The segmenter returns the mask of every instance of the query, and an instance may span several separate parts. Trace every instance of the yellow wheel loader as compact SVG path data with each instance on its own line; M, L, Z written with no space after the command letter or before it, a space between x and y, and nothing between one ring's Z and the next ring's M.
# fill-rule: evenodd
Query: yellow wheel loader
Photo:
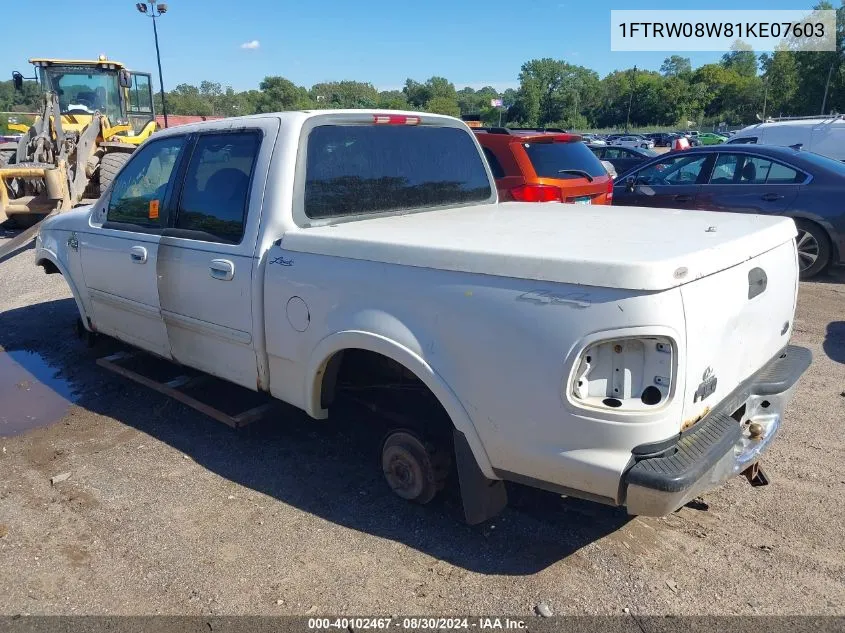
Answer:
M33 224L48 215L70 209L86 199L96 199L106 189L134 149L156 130L151 79L148 73L130 71L122 64L102 56L95 60L30 59L38 74L31 79L39 81L43 94L39 115L31 126L9 123L9 129L23 133L18 142L0 144L0 223L8 219L22 228ZM25 77L16 71L12 79L19 90ZM22 243L23 234L13 240ZM2 250L8 252L8 243Z

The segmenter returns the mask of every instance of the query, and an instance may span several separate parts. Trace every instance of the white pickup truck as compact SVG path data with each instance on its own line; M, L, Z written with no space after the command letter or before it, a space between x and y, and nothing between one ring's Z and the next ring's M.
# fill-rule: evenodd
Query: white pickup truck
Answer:
M498 203L494 181L473 134L461 121L437 115L357 110L276 113L181 126L157 133L135 152L98 203L44 221L36 242L36 264L65 276L85 328L290 403L316 419L326 418L334 402L351 394L374 410L372 420L391 420L382 448L382 466L389 486L402 497L424 504L456 473L467 521L475 523L497 514L506 504L505 480L627 508L630 514L664 515L733 476L744 473L754 485L767 482L756 463L777 432L794 385L812 361L808 350L789 345L799 283L792 219L676 210L535 203Z

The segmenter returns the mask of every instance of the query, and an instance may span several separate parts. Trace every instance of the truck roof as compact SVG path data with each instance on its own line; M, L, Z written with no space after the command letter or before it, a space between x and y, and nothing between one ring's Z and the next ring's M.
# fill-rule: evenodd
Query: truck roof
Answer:
M358 123L375 123L374 117L404 117L410 119L418 118L419 124L428 125L439 125L465 128L469 130L465 123L454 117L443 115L420 112L378 109L311 109L264 113L192 123L161 131L154 136L158 138L165 134L183 134L192 130L225 129L247 125L252 121L270 118L278 119L283 123L296 123L301 124L310 119L319 118L330 118L335 119L339 122Z
M769 121L765 121L747 126L739 131L738 133L749 131L761 128L796 127L816 126L827 124L834 124L845 125L845 118L841 115L824 116L789 119Z

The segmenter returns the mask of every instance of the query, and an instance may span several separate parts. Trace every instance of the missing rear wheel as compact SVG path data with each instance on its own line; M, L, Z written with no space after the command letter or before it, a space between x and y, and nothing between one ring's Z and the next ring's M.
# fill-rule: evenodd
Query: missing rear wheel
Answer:
M425 504L432 500L438 491L442 488L447 476L449 462L444 453L429 443L424 443L419 437L407 430L398 430L390 433L382 444L382 470L388 484L394 493L406 500L421 504Z

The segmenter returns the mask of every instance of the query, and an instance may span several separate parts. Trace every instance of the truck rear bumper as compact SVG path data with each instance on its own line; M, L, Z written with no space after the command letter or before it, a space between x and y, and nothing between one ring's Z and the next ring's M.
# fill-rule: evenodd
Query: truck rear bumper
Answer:
M623 477L624 503L630 515L663 516L672 512L702 493L721 484L755 464L774 438L781 424L784 411L798 380L812 362L812 354L808 349L789 345L695 425L677 436L665 442L634 448L632 464ZM753 437L749 428L753 422L760 425Z

